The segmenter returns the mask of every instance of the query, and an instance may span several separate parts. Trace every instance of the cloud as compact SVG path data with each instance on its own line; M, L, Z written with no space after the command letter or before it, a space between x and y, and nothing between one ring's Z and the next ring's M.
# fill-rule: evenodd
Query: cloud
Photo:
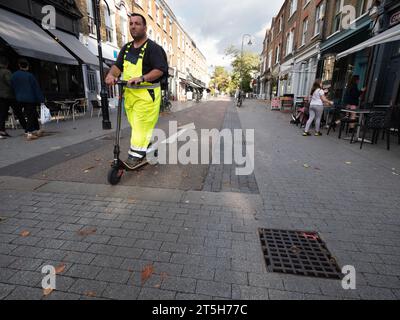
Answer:
M223 59L225 49L232 45L240 49L243 34L249 34L253 35L253 46L244 48L250 51L261 53L266 29L269 26L273 16L277 14L284 1L285 0L204 0L200 1L188 0L166 0L178 18L183 25L186 31L193 39L206 57L208 65L219 65L228 66L231 61Z

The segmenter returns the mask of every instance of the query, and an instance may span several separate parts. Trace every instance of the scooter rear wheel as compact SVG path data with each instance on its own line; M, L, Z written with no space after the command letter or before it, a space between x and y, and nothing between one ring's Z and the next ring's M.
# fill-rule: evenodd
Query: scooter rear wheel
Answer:
M108 180L109 184L114 185L112 186L119 184L119 183L121 179L123 174L123 170L115 168L111 168L108 173Z

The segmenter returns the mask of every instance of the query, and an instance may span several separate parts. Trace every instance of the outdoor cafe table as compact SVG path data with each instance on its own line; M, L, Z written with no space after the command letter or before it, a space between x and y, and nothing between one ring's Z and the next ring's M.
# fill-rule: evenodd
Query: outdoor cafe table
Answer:
M73 122L74 120L75 122L75 106L77 102L77 100L66 100L62 101L54 101L54 103L59 104L62 106L66 106L67 108L65 109L68 109L72 111Z
M361 142L362 138L360 137L362 122L363 124L363 119L365 114L369 114L373 111L365 109L353 109L355 110L347 109L342 109L341 111L343 112L350 113L354 114L359 115L359 125L357 129L356 138L356 142ZM372 143L372 141L367 140L363 140L367 143ZM352 139L349 137L344 138L344 139L348 140Z

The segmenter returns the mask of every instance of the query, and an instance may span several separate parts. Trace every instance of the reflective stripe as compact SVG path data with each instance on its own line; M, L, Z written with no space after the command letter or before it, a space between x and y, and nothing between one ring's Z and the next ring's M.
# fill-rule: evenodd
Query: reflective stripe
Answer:
M134 152L130 151L128 152L129 156L135 157L138 158L142 159L140 158L144 158L144 156Z

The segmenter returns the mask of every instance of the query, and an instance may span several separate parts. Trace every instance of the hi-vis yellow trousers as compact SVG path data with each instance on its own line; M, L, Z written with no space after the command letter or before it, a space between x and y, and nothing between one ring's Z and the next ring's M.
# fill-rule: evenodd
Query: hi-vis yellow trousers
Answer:
M124 104L127 117L132 129L131 140L131 149L129 153L131 156L142 157L144 152L146 152L150 143L154 129L158 121L161 101L161 90L160 86L145 82L136 87L144 86L144 89L138 88L133 89L129 88L125 88L124 95ZM133 78L140 77L142 76L143 59L147 46L147 42L143 47L136 65L126 59L126 56L129 51L130 45L126 50L124 62L123 80L127 81ZM145 87L155 87L152 89L148 89Z

